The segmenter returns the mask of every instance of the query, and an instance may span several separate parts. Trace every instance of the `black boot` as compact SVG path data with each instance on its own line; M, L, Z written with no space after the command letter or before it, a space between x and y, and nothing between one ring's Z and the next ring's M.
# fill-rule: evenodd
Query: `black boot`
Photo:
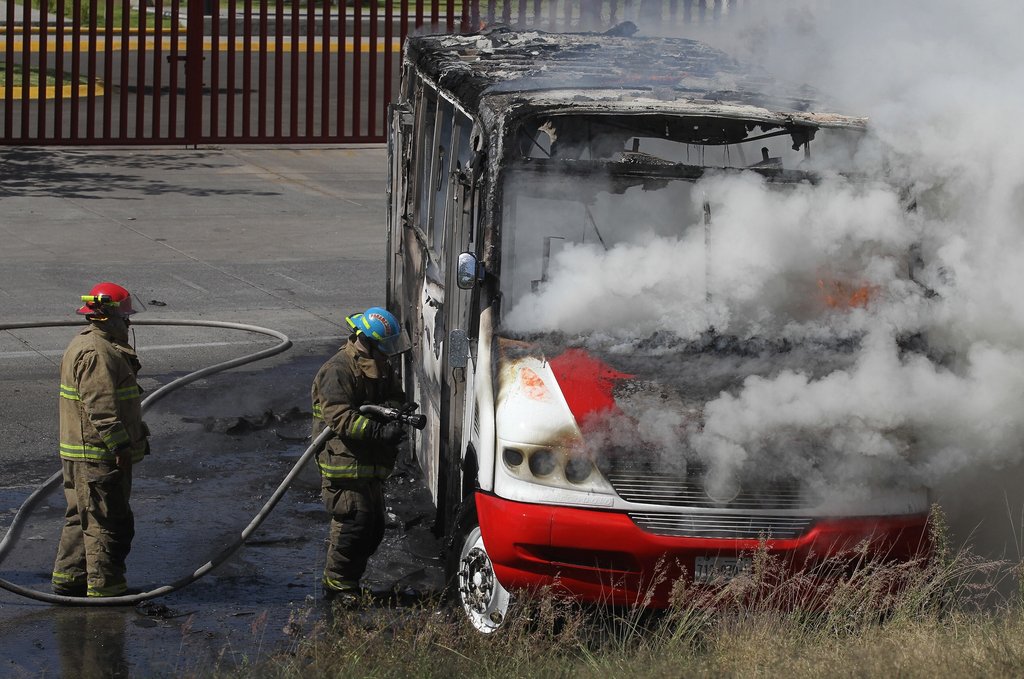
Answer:
M325 588L324 593L324 601L338 608L351 609L359 608L363 599L359 590L337 590L329 588Z

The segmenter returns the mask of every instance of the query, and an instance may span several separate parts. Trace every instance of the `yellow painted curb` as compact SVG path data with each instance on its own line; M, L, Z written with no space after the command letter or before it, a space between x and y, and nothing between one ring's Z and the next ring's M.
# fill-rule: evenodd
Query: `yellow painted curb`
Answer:
M56 86L47 86L41 89L44 96L40 97L40 87L31 85L28 89L28 99L35 100L42 98L51 100L56 99ZM15 86L10 88L5 88L0 98L6 98L6 92L11 91L13 100L21 100L24 95L24 89L20 86ZM72 97L72 85L63 85L61 92L61 99L68 99ZM82 84L78 86L77 93L79 97L87 97L89 92L89 85ZM95 95L100 96L104 94L103 86L96 82L95 89Z
M16 36L25 36L23 35L38 36L44 33L38 29L38 26L34 26L26 33L21 26L15 26L3 32ZM70 20L64 23L63 32L68 35L73 31L74 23ZM59 29L51 23L45 32L48 35L56 35ZM123 26L114 26L111 32L114 35L120 35L124 30ZM97 35L105 35L107 31L105 25L97 25ZM127 32L131 35L138 35L141 30L137 27L129 27ZM148 35L152 35L156 33L154 26L148 25L144 33ZM88 26L83 26L79 28L83 35L88 35ZM185 24L179 24L180 30L185 30ZM164 27L164 33L172 29L169 27Z

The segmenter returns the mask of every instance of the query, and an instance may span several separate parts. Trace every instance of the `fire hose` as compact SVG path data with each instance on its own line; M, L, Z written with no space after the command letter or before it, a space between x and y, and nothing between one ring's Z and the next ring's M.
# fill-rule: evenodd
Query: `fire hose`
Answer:
M190 574L174 582L137 594L107 597L73 597L40 592L0 579L0 587L16 594L43 602L76 606L111 606L132 605L176 591L194 582L230 558L267 517L296 477L301 469L333 432L326 427L312 442L291 469L265 504L233 542ZM257 326L237 323L199 320L144 320L132 321L132 325L165 325L214 327L243 330L271 336L280 340L279 344L263 350L204 368L176 379L152 392L141 403L142 413L168 393L187 384L209 375L275 355L288 349L293 344L286 335L277 331ZM49 492L62 480L62 472L58 471L35 490L20 507L0 545L0 564L4 560L23 528L23 518ZM20 329L82 325L80 321L51 321L47 322L0 324L0 331Z

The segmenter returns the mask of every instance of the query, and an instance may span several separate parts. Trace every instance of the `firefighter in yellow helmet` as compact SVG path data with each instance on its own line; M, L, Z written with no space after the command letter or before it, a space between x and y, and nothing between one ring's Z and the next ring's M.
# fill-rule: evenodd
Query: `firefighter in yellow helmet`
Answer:
M59 410L60 430L59 444L67 509L52 576L53 592L70 596L116 596L126 594L125 562L134 536L134 518L129 504L133 467L148 451L148 429L141 416L141 392L136 379L140 364L135 351L128 343L130 316L135 313L130 293L119 285L104 281L82 296L83 306L77 311L88 319L89 325L72 339L61 361Z
M350 316L346 320L352 331L346 344L318 370L311 388L314 439L327 426L336 433L318 454L317 460L322 478L322 496L331 517L328 548L323 578L325 598L347 604L359 603L359 582L369 559L383 540L386 516L383 482L391 472L405 434L402 423L377 420L360 412L361 405L401 406L405 398L399 378L389 358L400 335L399 323L391 313L381 307L372 307L364 312Z

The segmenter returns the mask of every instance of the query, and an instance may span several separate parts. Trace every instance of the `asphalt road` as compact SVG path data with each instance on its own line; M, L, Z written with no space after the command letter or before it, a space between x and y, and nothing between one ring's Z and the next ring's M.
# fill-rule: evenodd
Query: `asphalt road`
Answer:
M385 171L384 148L234 148L226 149L0 149L0 323L74 320L77 299L100 279L123 283L148 309L138 318L227 320L273 328L290 336L295 346L277 357L197 382L157 403L148 415L154 453L137 468L133 504L137 517L137 535L128 564L131 585L163 585L191 572L240 532L304 449L309 425L308 388L314 372L341 342L344 315L384 301ZM308 467L249 546L203 581L159 600L160 609L61 609L0 592L0 676L54 676L93 661L123 667L134 676L176 676L186 671L258 657L290 645L315 622L327 518L320 503L316 470ZM0 535L29 491L59 468L56 446L57 364L74 328L0 332ZM419 478L410 465L391 480L389 534L366 579L376 587L432 591L438 587L437 548L428 531L432 519ZM275 344L271 339L235 330L139 326L134 339L143 364L141 384L149 392L179 375ZM17 548L0 567L0 578L46 590L64 502L58 490L34 516Z
M145 319L188 318L227 320L269 326L288 334L297 346L291 353L324 353L339 342L344 314L382 300L384 291L384 149L207 149L196 150L10 149L0 150L0 294L8 300L0 316L7 322L73 319L77 300L96 280L120 281L148 307ZM14 444L0 452L0 473L30 473L28 481L46 478L47 470L31 476L32 460L44 460L55 446L52 430L53 390L45 372L55 370L69 331L47 330L0 334L5 399L18 392L0 420L0 439ZM159 376L193 369L237 355L254 338L244 333L139 328L136 333L150 389Z

